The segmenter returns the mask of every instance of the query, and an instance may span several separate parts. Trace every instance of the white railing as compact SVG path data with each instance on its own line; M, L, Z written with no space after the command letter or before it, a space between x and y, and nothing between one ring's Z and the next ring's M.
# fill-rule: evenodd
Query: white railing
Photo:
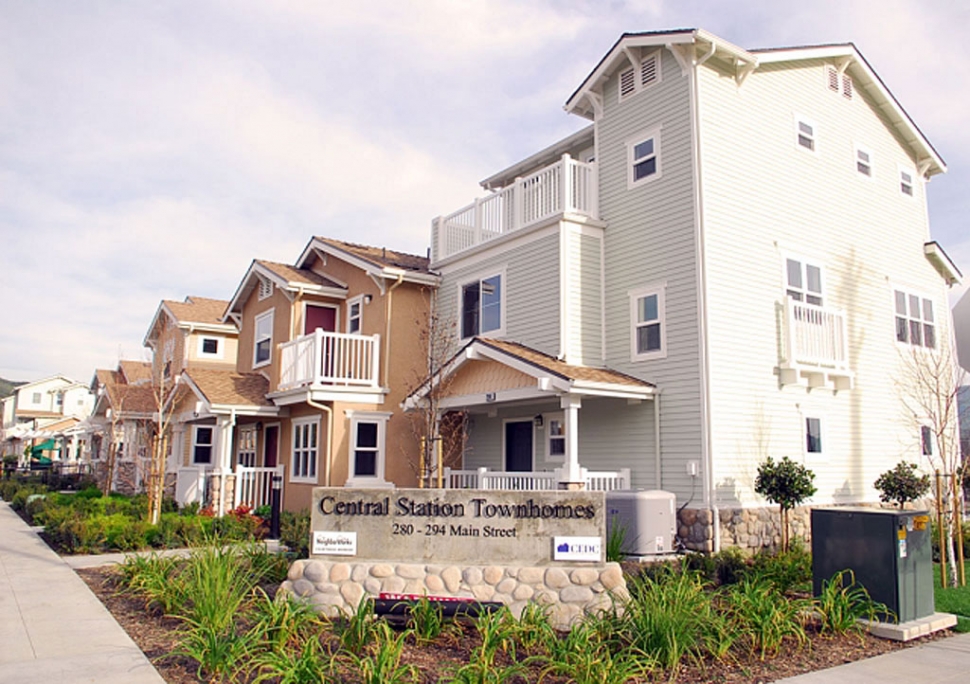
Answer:
M595 162L584 163L574 160L567 153L557 162L525 177L517 178L514 183L451 214L434 220L432 243L434 251L433 260L438 261L508 233L524 228L561 213L575 213L598 219L598 191L597 168Z
M272 480L274 475L283 476L283 466L269 467L250 467L237 465L235 471L234 502L234 509L242 505L246 505L254 509L264 505L271 505L272 491Z
M842 311L805 303L786 297L786 360L789 365L813 366L838 370L848 370L848 353L845 315Z
M367 336L354 334L328 332L318 329L316 331L280 345L281 363L279 390L286 390L309 385L327 385L379 387L380 335Z
M557 490L562 479L560 470L527 472L491 471L485 468L474 470L460 470L444 468L444 488L461 489L510 490L526 491ZM631 488L629 467L614 471L590 471L583 468L582 473L586 489L596 491L626 490Z

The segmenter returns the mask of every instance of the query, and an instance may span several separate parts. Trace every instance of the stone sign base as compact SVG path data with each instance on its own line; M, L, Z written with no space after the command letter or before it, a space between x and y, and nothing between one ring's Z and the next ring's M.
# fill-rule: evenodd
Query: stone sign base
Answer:
M527 603L534 602L548 607L551 622L558 629L568 629L582 614L610 608L614 599L625 600L628 595L622 572L618 563L584 564L559 564L544 567L501 565L444 565L380 562L336 562L328 560L296 560L280 590L308 601L322 614L333 617L354 612L363 598L377 599L381 593L456 597L507 604L515 616L519 617Z

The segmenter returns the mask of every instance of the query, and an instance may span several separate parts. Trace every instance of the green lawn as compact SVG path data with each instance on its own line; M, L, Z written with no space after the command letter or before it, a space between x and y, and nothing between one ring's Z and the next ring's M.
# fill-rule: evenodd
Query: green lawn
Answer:
M959 632L970 632L970 580L967 586L962 587L941 589L939 565L934 563L934 575L935 607L937 611L951 613L958 616L958 623L955 629ZM970 561L964 564L968 571L966 576L970 577Z

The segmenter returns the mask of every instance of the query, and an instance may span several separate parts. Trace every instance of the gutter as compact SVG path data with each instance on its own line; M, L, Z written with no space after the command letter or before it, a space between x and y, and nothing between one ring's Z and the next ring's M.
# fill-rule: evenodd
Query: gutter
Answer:
M333 428L333 410L331 406L319 403L307 396L306 402L308 405L324 412L327 414L327 437L324 466L324 476L325 486L331 486L331 472Z

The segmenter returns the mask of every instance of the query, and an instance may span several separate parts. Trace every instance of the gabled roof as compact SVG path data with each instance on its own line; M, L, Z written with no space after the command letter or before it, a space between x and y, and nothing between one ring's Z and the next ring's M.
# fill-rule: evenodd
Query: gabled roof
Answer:
M84 386L84 383L81 383L61 374L50 376L38 380L21 383L14 388L14 393L27 389L31 387L49 382L55 380L59 380L63 381L65 387L80 386Z
M373 277L390 278L394 279L401 278L406 281L432 285L437 285L439 278L429 270L430 261L427 257L414 255L385 248L362 245L319 236L311 239L296 262L298 267L305 267L315 258L324 255L333 256L361 269Z
M121 381L131 385L143 384L152 382L152 364L148 362L125 360L119 361L119 373L114 374Z
M466 362L484 360L493 361L509 367L535 379L537 388L551 396L566 394L593 396L607 396L634 399L648 399L657 392L653 384L614 370L569 364L547 354L515 342L474 337L446 363L438 377L424 383L405 400L405 406L410 408L427 395L430 390L444 379L454 375Z
M261 373L242 373L228 370L193 369L183 372L182 378L199 399L207 404L211 412L219 413L233 411L244 414L278 414L278 409L266 396L269 391L269 382Z
M115 383L107 385L104 393L98 400L98 409L109 408L116 412L121 419L132 418L151 418L157 411L157 405L152 385L132 385Z
M241 312L242 305L257 287L261 278L268 280L281 290L294 293L300 292L317 294L342 299L347 297L347 289L345 285L334 280L318 274L312 270L265 260L254 260L237 288L224 313L224 320L228 320L232 314Z
M168 317L174 325L184 330L196 330L226 334L233 334L237 332L235 326L223 322L222 317L228 304L225 300L213 299L195 296L187 296L184 301L162 300L152 320L143 342L144 346L152 348L160 333L160 326L163 319L163 315Z
M594 118L594 112L601 102L602 85L616 70L634 61L636 53L640 48L667 47L673 51L676 46L693 45L699 48L699 62L714 58L734 71L736 80L740 83L761 65L775 63L793 63L810 60L828 60L837 65L845 65L857 87L865 90L900 136L912 149L920 167L920 173L928 177L946 171L946 164L917 126L862 55L852 43L752 50L745 50L701 29L674 29L676 30L638 33L624 33L568 99L564 107L566 111L588 118ZM680 53L673 52L681 60Z

